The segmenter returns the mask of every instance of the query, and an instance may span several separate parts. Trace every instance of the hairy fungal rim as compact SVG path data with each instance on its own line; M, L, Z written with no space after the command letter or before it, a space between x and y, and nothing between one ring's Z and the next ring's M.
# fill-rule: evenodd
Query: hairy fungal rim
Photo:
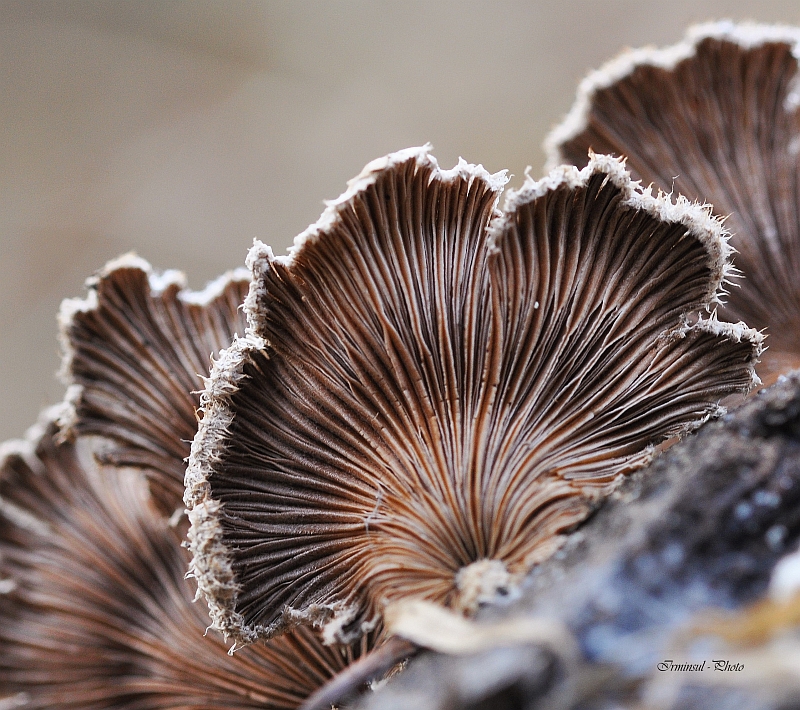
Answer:
M300 624L320 626L334 619L334 623L346 624L353 612L340 604L315 604L305 612L287 608L277 622L269 626L247 624L241 614L234 610L240 589L232 570L231 551L225 542L218 518L222 505L212 497L209 478L214 475L214 467L224 452L226 434L234 416L230 401L238 390L251 353L266 348L266 343L257 336L250 334L238 339L215 360L201 397L202 418L192 447L185 479L186 492L184 498L190 523L188 546L193 556L187 576L195 579L198 586L197 596L206 599L214 628L235 640L232 652L240 645L268 639Z
M253 351L262 350L268 345L258 334L257 302L264 295L260 286L261 276L273 261L290 266L306 245L314 242L321 233L334 227L341 218L341 211L352 199L375 183L379 174L394 166L413 159L418 167L431 169L431 179L447 183L459 178L483 181L495 195L494 211L497 215L497 203L508 178L506 169L492 175L480 165L469 164L461 158L451 170L441 170L435 157L430 154L431 144L392 153L368 163L358 176L348 181L348 187L337 199L326 202L326 208L319 219L296 237L287 255L276 257L269 246L256 239L245 261L253 277L244 306L249 325L245 337L239 338L215 360L200 401L201 422L192 446L185 478L185 501L190 522L189 545L193 557L188 575L196 578L199 593L207 600L214 627L243 644L270 637L298 624L327 625L325 637L331 640L336 628L345 626L356 611L343 604L313 605L305 611L286 608L281 619L268 626L246 624L241 614L233 611L240 588L235 579L231 563L231 552L224 541L218 516L222 504L212 498L209 480L224 451L227 432L234 416L230 403L244 376L243 370Z
M224 449L222 442L234 416L230 406L230 399L237 390L239 381L244 377L242 370L251 350L263 347L264 343L255 336L249 335L238 339L215 360L201 396L200 407L202 414L197 433L192 443L188 467L185 476L185 489L184 502L187 508L190 525L188 536L192 560L187 575L195 578L198 585L198 596L202 594L208 604L210 617L215 628L245 643L255 641L259 636L246 628L242 616L232 611L239 591L239 585L235 582L230 560L230 552L222 539L222 532L216 516L221 505L212 498L209 478Z
M256 241L247 258L253 276L245 307L249 325L246 337L236 340L216 361L201 398L202 422L194 441L186 478L186 504L190 511L190 545L194 558L190 573L197 578L200 592L208 601L214 626L242 644L269 637L298 624L325 625L326 637L332 640L360 611L350 598L307 602L302 608L278 607L268 623L248 622L237 610L237 596L243 591L232 569L236 551L228 547L219 518L224 504L212 496L211 483L226 455L229 433L234 420L233 399L242 384L246 367L256 353L270 346L263 338L261 302L270 298L264 281L277 263L288 273L303 249L339 223L350 201L376 182L378 173L404 162L431 169L430 182L458 178L467 181L482 179L495 199L484 236L488 238L488 257L500 251L504 232L517 209L563 186L573 189L587 186L592 178L618 189L622 207L636 210L660 222L685 227L684 235L697 243L697 265L707 264L708 282L697 289L699 298L661 335L666 338L683 338L693 329L751 344L749 359L741 364L740 389L748 389L757 382L753 366L762 348L762 336L744 325L718 324L714 315L691 326L688 320L697 318L696 307L711 309L723 293L723 286L732 272L728 260L732 253L722 221L714 217L707 206L644 189L628 175L623 160L594 154L584 171L565 165L538 182L529 178L520 190L510 191L502 213L495 206L506 177L491 176L479 166L471 166L462 161L452 171L441 171L425 146L391 155L370 164L339 199L329 204L319 221L299 236L288 256L276 258L269 247ZM716 405L709 405L680 427L680 432L688 431L722 410Z
M205 307L222 295L231 283L249 278L250 272L243 266L230 270L210 281L200 290L188 289L186 275L178 269L168 269L162 272L156 271L149 262L133 252L129 252L109 261L99 270L85 281L86 296L62 299L58 315L59 338L62 354L58 376L67 388L57 423L64 436L71 436L77 415L76 408L83 395L83 386L73 383L72 372L76 352L69 335L69 331L79 313L86 313L100 309L97 291L98 284L118 270L132 269L141 271L146 275L151 297L157 297L172 286L178 289L177 299L187 304Z
M271 247L256 239L248 254L246 264L253 276L249 293L245 301L244 308L249 324L248 333L256 334L259 326L257 301L266 295L259 285L262 276L270 263L274 262L290 267L302 252L306 244L313 244L323 232L332 229L341 221L341 211L358 195L374 184L380 174L395 166L413 159L418 167L431 169L431 181L438 180L446 184L460 178L470 181L482 180L496 196L495 213L500 196L509 179L507 169L491 174L481 165L470 164L461 157L454 168L447 170L441 169L435 157L431 154L432 146L428 143L421 146L404 149L374 160L367 164L357 176L348 181L347 188L338 198L325 202L326 207L319 219L296 237L287 254L283 256L275 256Z
M726 292L725 286L736 273L730 261L735 250L729 243L729 234L721 220L713 215L711 206L693 202L679 194L674 202L670 196L660 191L654 196L651 186L643 189L639 181L632 180L626 168L624 159L606 155L599 155L592 152L587 166L581 170L571 165L561 165L550 171L548 175L537 181L528 176L521 189L508 191L503 210L493 221L490 227L492 242L492 251L498 251L502 232L518 208L539 198L563 185L571 189L585 187L594 175L602 172L623 194L623 204L635 210L641 210L661 221L684 225L691 236L701 243L708 255L708 265L711 272L710 284L705 297L707 309L720 302Z
M735 23L730 19L691 26L682 40L676 44L663 48L651 46L625 51L589 74L579 84L575 102L563 120L547 136L543 144L547 158L544 170L549 171L564 162L560 146L574 138L588 127L588 118L595 95L633 73L638 67L645 66L673 70L680 62L695 57L699 43L707 39L715 39L734 43L745 49L750 49L769 43L781 42L791 45L793 56L800 60L800 29L786 25L753 23ZM795 110L800 104L800 87L795 86L787 101L786 110Z

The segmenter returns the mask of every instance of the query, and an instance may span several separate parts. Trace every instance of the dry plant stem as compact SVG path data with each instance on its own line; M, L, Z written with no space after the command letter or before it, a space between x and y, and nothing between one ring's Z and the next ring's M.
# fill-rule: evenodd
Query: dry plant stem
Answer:
M649 461L653 444L696 426L717 412L720 397L754 385L753 364L760 351L760 336L741 324L723 323L701 312L716 303L728 273L730 252L722 225L700 206L651 195L631 182L620 161L597 155L583 172L566 167L511 194L502 213L495 206L505 178L464 162L445 172L423 147L392 155L371 164L299 239L289 257L275 257L267 246L256 244L248 258L255 277L245 306L251 331L218 358L202 398L203 416L186 475L194 570L216 623L241 642L269 637L296 623L325 623L328 639L353 639L377 622L385 604L401 598L425 599L470 613L484 599L511 592L524 574L558 548L562 539L625 474Z
M382 645L353 663L334 677L307 699L299 710L328 710L332 706L337 706L354 694L366 684L382 677L398 664L416 655L421 649L415 643L393 635Z
M731 291L728 305L721 311L729 318L741 318L754 328L767 330L769 348L758 371L768 385L782 372L800 365L800 205L800 122L798 84L798 57L800 53L800 31L796 28L719 22L692 28L683 43L661 50L639 50L627 53L588 76L581 85L578 100L563 124L547 139L551 164L569 162L581 167L588 162L588 149L625 157L632 175L667 192L676 192L712 204L716 214L729 216L726 223L738 253L734 261L744 276Z

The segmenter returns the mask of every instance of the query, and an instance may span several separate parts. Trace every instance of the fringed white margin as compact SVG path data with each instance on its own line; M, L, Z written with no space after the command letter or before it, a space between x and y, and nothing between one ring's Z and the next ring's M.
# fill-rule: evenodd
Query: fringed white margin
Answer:
M244 364L252 351L267 346L259 335L262 330L259 302L266 296L265 277L274 262L289 268L306 244L312 244L341 221L341 215L355 197L373 185L381 173L410 161L432 170L431 179L445 182L482 180L496 196L495 205L508 179L506 170L492 175L480 165L472 165L461 159L451 170L442 170L430 152L431 146L427 144L394 153L370 162L358 176L348 182L347 190L336 199L328 202L319 220L297 236L287 255L276 257L270 247L255 239L245 263L253 276L244 307L249 323L246 336L238 340L216 360L201 398L202 421L193 444L186 476L186 502L191 525L189 536L193 557L190 574L197 578L199 589L208 602L214 627L231 636L239 643L249 643L259 638L266 638L298 624L325 625L324 638L327 643L344 640L344 629L354 618L356 610L346 603L308 605L304 610L285 609L281 619L268 627L246 626L241 616L233 611L239 590L231 568L231 555L224 543L218 519L220 504L211 497L209 481L224 449L228 430L234 416L230 406L231 397L238 390ZM372 620L362 624L367 631L375 624Z
M462 180L469 184L478 179L487 185L488 189L496 194L496 203L509 179L507 169L491 175L482 165L471 164L460 158L456 166L448 170L441 169L435 157L430 154L432 148L429 143L423 146L408 148L372 161L366 165L359 175L347 182L347 190L334 200L326 201L326 208L318 220L295 238L294 243L286 255L276 257L270 247L255 239L246 261L253 275L250 292L245 302L245 310L248 320L250 333L258 333L261 329L258 303L265 296L264 277L273 262L289 267L307 244L312 244L336 226L341 220L341 215L356 196L362 193L375 183L380 174L390 170L399 165L412 161L422 168L429 168L432 172L430 180L437 180L446 183Z
M379 175L390 170L398 165L413 161L420 167L426 167L432 170L431 180L440 180L446 183L460 179L471 183L474 179L484 180L492 191L500 193L508 181L506 169L492 175L481 165L472 165L461 159L455 167L449 170L442 170L434 156L430 154L432 147L429 143L422 146L408 148L374 160L367 164L358 176L348 181L346 190L336 200L326 201L326 208L317 222L311 225L294 239L294 244L286 257L279 257L287 266L306 242L312 242L325 232L331 229L340 219L340 213L353 198L375 183Z
M706 250L711 275L703 306L710 313L706 319L700 315L694 323L689 324L688 313L681 314L675 326L663 333L661 337L684 337L690 330L701 330L735 342L747 341L751 346L751 356L746 366L750 383L743 388L745 393L762 383L754 369L764 351L764 335L740 322L735 324L718 320L715 307L726 292L725 287L736 272L729 261L736 250L729 244L729 235L721 220L713 215L710 206L697 203L680 196L673 202L672 197L660 191L655 196L650 187L643 189L639 181L633 181L625 168L625 159L591 153L588 165L582 171L571 165L560 165L539 181L534 180L527 174L525 184L518 190L509 190L502 213L493 220L490 226L491 240L490 253L498 253L502 248L503 234L513 219L516 210L562 186L574 189L585 187L593 176L602 174L621 191L623 198L622 204L636 210L642 210L661 221L682 225ZM726 410L717 403L710 405L700 417L666 432L666 438L680 437L695 430L707 421L725 414ZM631 457L632 469L647 465L653 457L654 449L650 447ZM622 479L621 475L616 483L609 485L610 490Z
M69 331L77 315L98 309L97 285L117 271L124 269L135 269L143 272L147 277L150 290L149 296L155 298L171 287L179 288L177 298L185 303L203 307L209 305L223 294L230 284L237 282L250 282L250 271L242 267L229 271L209 282L203 289L196 291L188 289L185 275L180 270L170 269L160 273L155 271L149 262L130 251L108 262L95 274L84 281L88 292L85 298L67 298L62 301L58 315L59 337L62 354L59 377L67 388L58 423L63 436L69 436L76 423L76 410L84 389L72 381L72 365L75 353L69 335Z
M230 398L238 390L239 382L244 376L242 370L251 349L263 347L263 343L250 336L235 339L229 348L220 352L205 383L205 389L201 394L200 409L202 416L197 433L193 441L185 478L185 492L184 499L190 523L188 538L192 558L187 576L196 578L198 586L197 595L206 598L213 627L240 643L249 643L257 639L258 635L247 627L241 615L233 611L240 588L235 580L231 562L231 553L224 541L218 517L221 504L212 498L209 481L224 449L224 442L234 415L230 406Z
M685 322L676 328L663 334L663 338L683 338L693 332L701 331L716 337L738 343L745 342L750 345L751 353L745 368L750 380L737 391L746 394L762 383L755 370L761 356L766 348L764 344L765 338L764 334L749 327L744 322L732 323L718 320L716 310L713 310L706 319L701 316L693 323ZM709 404L705 411L696 419L681 424L666 432L665 438L682 437L696 430L711 419L719 418L727 413L726 408L718 402Z
M560 147L586 129L591 108L595 95L633 73L638 66L649 66L672 70L681 62L695 56L698 44L708 38L724 40L737 44L746 50L773 43L785 43L791 45L793 55L800 60L800 29L791 26L750 23L735 23L731 19L691 26L682 41L672 46L664 48L647 47L625 51L585 77L579 85L575 102L565 118L550 133L543 142L547 159L545 170L549 171L564 161ZM796 81L786 101L786 110L793 110L800 106L800 87Z
M699 318L697 322L690 326L688 330L695 329L736 342L747 342L751 344L753 354L748 363L748 372L750 376L750 383L744 391L748 392L752 389L762 384L760 379L755 371L755 367L766 348L765 342L766 336L761 332L748 326L743 322L732 323L718 320L716 310L710 313L708 318Z
M726 294L725 286L735 274L730 261L735 251L729 242L729 235L721 219L714 216L709 205L703 205L678 196L673 203L671 196L660 191L655 196L651 187L642 188L640 182L632 180L625 166L625 159L591 153L588 165L582 171L571 165L559 165L538 182L528 175L521 189L508 191L502 214L495 218L490 227L492 237L491 252L498 251L501 247L502 234L513 218L513 213L522 206L527 204L562 186L574 189L585 187L593 176L602 174L621 191L624 205L636 210L641 210L664 222L682 224L687 230L706 249L711 276L704 303L709 310Z
M246 627L241 616L233 611L238 591L230 563L231 556L223 541L218 519L220 504L211 497L209 479L224 450L228 429L234 415L230 406L231 397L238 389L244 363L252 351L267 345L258 335L263 315L258 312L266 296L265 277L274 262L290 267L304 246L320 238L341 219L341 213L354 197L374 183L379 173L410 160L433 169L431 180L481 179L499 196L507 181L506 171L491 175L481 166L471 165L462 160L450 171L441 171L427 145L392 154L368 164L361 174L348 183L348 189L336 200L329 202L320 219L297 237L287 256L276 257L270 247L256 240L245 261L253 276L244 309L249 323L247 335L221 354L214 366L201 401L203 420L194 442L186 478L187 490L185 502L190 509L190 540L194 557L191 573L198 578L199 588L208 601L214 626L243 644L267 637L299 623L325 624L325 641L342 640L341 633L355 613L349 605L321 605L301 611L286 609L282 619L268 628ZM519 191L509 191L502 213L496 210L489 231L493 251L499 248L501 234L515 209L563 185L574 188L585 186L593 175L603 173L623 194L623 204L646 212L663 221L682 224L706 249L711 273L705 304L710 310L724 292L724 286L734 272L729 260L734 251L728 242L728 234L721 221L713 216L709 207L678 197L674 203L669 195L653 195L650 188L642 189L639 183L631 180L622 160L602 155L592 155L588 166L582 172L571 166L561 166L537 183L529 177ZM701 320L692 327L711 330L717 336L752 341L754 355L748 367L753 385L759 383L753 367L762 350L762 335L742 325L720 323L713 314L708 320ZM725 411L714 405L699 420L682 426L681 433L694 429L708 419ZM649 446L636 460L642 465L652 458L653 449Z
M286 607L277 621L268 626L247 624L241 614L234 611L240 586L236 581L231 562L232 554L225 541L219 519L223 505L212 497L210 481L225 449L230 425L235 417L230 403L244 376L243 369L253 351L263 350L267 344L257 336L248 335L237 339L229 348L220 352L205 383L200 404L202 418L192 446L185 478L185 502L190 523L188 535L192 558L187 576L195 578L198 585L198 597L202 594L208 605L212 626L235 641L231 651L260 639L264 640L298 625L326 626L325 639L328 644L341 640L342 631L357 611L345 603L311 604L301 610Z
M27 430L23 438L10 440L0 443L0 480L10 457L20 457L32 472L43 477L46 473L44 465L36 454L39 443L53 424L59 422L64 415L67 404L63 402L47 408L41 412L36 423ZM28 512L5 500L0 495L0 514L20 528L43 537L48 537L51 533L49 524Z

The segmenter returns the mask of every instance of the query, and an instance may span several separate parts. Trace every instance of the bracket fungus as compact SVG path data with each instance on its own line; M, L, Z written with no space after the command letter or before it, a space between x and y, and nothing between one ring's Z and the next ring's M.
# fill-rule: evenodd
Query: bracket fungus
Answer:
M292 709L358 655L361 647L323 647L313 629L298 629L266 644L254 644L231 657L221 637L206 633L210 620L202 605L192 604L193 592L184 578L188 554L181 546L181 535L156 508L142 470L98 464L89 438L61 442L52 412L26 441L8 442L0 450L0 644L0 708L23 707L38 710L74 710L184 708L253 708Z
M249 282L236 273L220 278L199 294L183 289L183 276L174 271L158 276L143 259L127 255L111 263L89 281L89 297L66 301L62 307L63 373L70 387L66 403L47 414L28 441L6 443L0 463L0 594L0 638L5 644L0 660L0 704L21 702L27 708L70 708L251 707L292 710L380 641L378 631L349 645L324 645L317 630L301 627L265 644L256 644L231 656L221 637L207 633L211 621L201 605L193 604L194 588L185 578L189 560L182 543L186 528L173 513L180 504L183 459L190 453L186 432L192 427L205 360L244 326L239 306ZM392 667L391 645L372 661Z
M229 345L236 332L244 332L245 323L240 306L246 294L250 275L243 269L220 277L200 292L186 290L184 276L175 270L156 275L145 260L130 254L108 263L97 275L87 281L88 297L63 301L60 316L63 355L62 376L68 386L67 398L72 406L63 423L71 435L97 435L107 442L96 454L107 464L139 466L147 470L155 496L168 515L181 504L186 455L197 426L195 411L200 397L193 394L202 387L202 375L208 372L210 355Z
M693 27L683 42L665 49L643 49L626 53L584 78L571 112L547 139L550 163L588 164L588 149L625 157L632 174L645 182L713 204L716 214L727 215L732 244L737 250L736 264L745 276L732 291L722 312L727 318L742 319L755 328L767 330L769 348L758 371L768 383L788 369L800 366L800 183L798 174L800 142L800 101L798 65L800 54L800 30L788 27L720 22Z
M453 170L441 170L426 147L399 152L369 164L284 258L257 242L247 259L254 276L245 307L250 329L217 359L201 399L203 413L186 476L193 569L216 626L243 643L271 636L299 623L325 623L328 640L350 641L376 625L386 604L403 599L426 599L470 614L480 603L510 592L627 473L650 460L654 444L693 428L719 411L720 397L751 388L763 337L744 325L720 322L713 311L730 271L726 231L707 207L640 189L617 159L593 154L584 170L566 166L509 194L502 212L496 205L506 177L461 161Z

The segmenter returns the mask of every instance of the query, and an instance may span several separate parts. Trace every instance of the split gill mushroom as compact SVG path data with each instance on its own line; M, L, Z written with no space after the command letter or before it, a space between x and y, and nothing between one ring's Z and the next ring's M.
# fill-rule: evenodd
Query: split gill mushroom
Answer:
M726 216L737 267L744 273L720 312L726 318L741 319L768 335L768 346L758 372L769 385L783 372L800 366L800 182L798 174L800 145L798 65L800 54L800 30L791 27L721 22L693 26L682 43L663 49L645 48L625 53L587 76L581 84L575 104L563 123L553 130L546 143L550 164L571 163L580 167L587 164L589 150L625 157L632 175L663 190L676 192L712 204L716 214Z
M48 412L26 441L8 442L0 449L0 672L0 707L40 710L151 710L175 708L291 710L360 654L368 639L353 647L324 646L313 628L301 628L265 644L254 644L232 656L222 638L208 631L210 620L202 605L192 603L193 589L184 578L188 555L181 545L181 535L159 511L142 470L97 463L91 439L81 438L74 443L62 441L55 421L62 412Z
M240 307L248 289L249 275L244 268L219 277L200 292L187 290L184 275L173 270L158 275L145 260L130 253L112 261L87 281L88 296L63 301L59 318L63 356L61 376L67 386L68 407L63 415L62 428L71 436L97 436L96 455L104 464L139 467L146 471L155 498L166 514L182 513L183 479L189 444L197 429L196 411L203 375L209 371L210 355L229 345L236 332L243 333L246 326Z
M730 272L726 232L707 207L640 189L617 159L594 154L583 171L566 166L509 194L502 212L496 203L507 178L462 161L452 170L441 170L427 147L398 152L369 164L284 258L257 242L247 259L254 276L245 307L250 329L216 360L201 400L202 417L186 473L192 568L216 626L243 644L274 636L298 624L324 624L327 641L352 641L379 624L386 605L406 599L427 600L469 615L481 604L514 593L527 571L556 551L562 540L626 474L650 460L655 443L689 430L720 411L719 398L757 383L754 368L763 337L743 324L722 323L713 312Z
M245 323L239 307L249 283L239 272L220 277L201 292L188 291L179 272L154 273L146 261L128 254L110 263L88 282L89 296L65 301L61 313L64 358L63 375L69 386L67 402L48 413L26 441L5 443L0 468L0 634L5 647L0 660L0 702L32 708L263 708L292 710L379 642L379 630L349 645L324 645L317 630L304 627L229 655L229 645L209 630L210 620L202 604L193 604L194 584L185 579L189 555L182 545L186 528L181 502L184 459L188 454L203 373L210 354L224 346ZM392 645L364 662L378 674L394 665Z
M405 150L370 164L283 258L257 243L249 257L250 274L223 278L202 294L190 294L175 271L159 277L141 260L126 256L93 278L89 299L67 302L62 311L69 407L49 414L28 441L4 446L0 460L0 702L39 708L264 707L294 709L323 683L382 642L383 611L409 599L428 600L469 616L482 604L514 594L529 569L546 559L626 474L649 461L655 445L720 413L719 399L754 386L763 337L743 324L719 321L715 312L733 273L726 230L708 207L644 190L627 175L623 161L587 150L625 155L635 177L714 203L731 228L747 276L721 311L771 332L771 360L794 362L796 244L796 30L719 24L696 31L678 48L624 60L583 93L573 117L553 141L581 170L561 166L537 183L530 178L497 209L506 177L466 163L441 171L427 148ZM184 461L194 436L185 503L190 507L192 567L211 614L190 603L193 585L182 578L189 558L181 546ZM661 94L686 109L682 124L630 77L658 77ZM206 629L211 622L236 641L237 654ZM201 394L209 354L224 348ZM249 287L245 321L239 305ZM583 128L596 132L581 146Z

